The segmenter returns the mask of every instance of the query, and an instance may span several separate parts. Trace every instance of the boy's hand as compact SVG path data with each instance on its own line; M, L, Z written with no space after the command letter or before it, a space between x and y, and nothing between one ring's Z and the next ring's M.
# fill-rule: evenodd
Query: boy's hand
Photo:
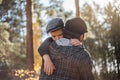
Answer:
M78 46L82 45L82 41L81 43L78 39L70 39L70 43L74 46Z
M55 70L55 67L50 58L49 55L45 54L43 57L44 61L44 72L48 75L52 75L54 70Z

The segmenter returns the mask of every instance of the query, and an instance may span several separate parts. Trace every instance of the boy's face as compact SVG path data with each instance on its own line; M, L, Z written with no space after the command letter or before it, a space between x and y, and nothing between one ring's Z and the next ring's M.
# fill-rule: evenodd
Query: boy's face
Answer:
M63 33L62 29L57 29L59 30L56 30L52 32L50 32L52 39L56 41L57 40L61 38L63 38Z

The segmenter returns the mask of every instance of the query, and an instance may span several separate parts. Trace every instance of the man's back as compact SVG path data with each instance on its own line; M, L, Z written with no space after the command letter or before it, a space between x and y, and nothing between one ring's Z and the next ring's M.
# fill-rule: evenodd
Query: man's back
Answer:
M61 46L57 45L54 41L50 46L49 48L50 52L50 56L56 68L56 69L53 74L49 76L44 73L44 71L40 71L42 72L40 77L42 78L39 80L94 80L94 78L92 74L92 62L88 53L85 49L79 46L75 47L76 46ZM44 66L41 67L43 68ZM44 69L40 69L42 70Z

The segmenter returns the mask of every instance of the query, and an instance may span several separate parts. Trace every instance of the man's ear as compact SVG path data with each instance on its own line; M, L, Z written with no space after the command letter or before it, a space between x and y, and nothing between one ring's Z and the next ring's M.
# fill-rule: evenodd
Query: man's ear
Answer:
M84 38L84 34L80 35L79 40L80 38L81 43L82 42Z

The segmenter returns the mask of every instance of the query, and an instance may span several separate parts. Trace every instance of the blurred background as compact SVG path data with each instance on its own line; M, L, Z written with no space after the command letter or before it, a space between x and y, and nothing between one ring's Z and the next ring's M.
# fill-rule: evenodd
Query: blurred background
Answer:
M39 80L40 68L41 62L42 64L41 58L38 52L38 48L43 41L50 35L46 34L45 27L48 21L53 18L57 17L61 17L64 21L65 22L69 19L75 17L81 17L86 21L88 28L88 32L85 37L85 45L87 49L91 54L93 61L94 65L93 66L93 72L96 79L97 80L120 80L120 0L0 0L0 80Z

